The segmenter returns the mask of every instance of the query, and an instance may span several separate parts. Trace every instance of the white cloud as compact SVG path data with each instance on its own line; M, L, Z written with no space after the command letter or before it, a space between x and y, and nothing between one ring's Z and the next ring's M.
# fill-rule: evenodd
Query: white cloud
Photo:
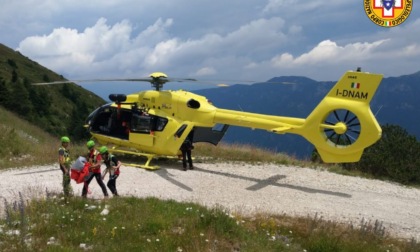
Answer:
M312 65L321 63L327 65L336 64L345 61L351 61L355 62L360 61L367 60L375 55L375 49L376 49L386 42L386 40L381 40L371 43L359 43L349 44L342 46L337 45L337 43L330 40L321 41L317 46L307 53L305 53L295 58L291 55L287 53L282 54L273 58L271 61L274 66L283 67L293 67L293 65Z
M213 75L217 73L217 71L212 67L204 67L200 69L193 75L198 76L202 76Z
M124 20L111 26L107 24L106 18L100 18L94 26L86 28L83 32L78 32L77 30L63 27L55 29L49 35L28 37L21 42L18 49L22 54L30 56L44 65L61 73L66 73L72 75L76 75L85 74L89 71L101 70L101 68L113 68L110 66L126 65L126 61L138 65L149 52L155 45L153 44L166 37L164 30L172 24L171 20L163 21L159 19L156 23L147 28L134 39L131 38L133 29L131 24L128 20ZM165 43L158 43L156 47L159 51L163 48ZM151 65L153 65L153 57L151 56L147 59L151 61ZM115 61L111 65L109 61Z
M381 72L387 70L412 72L419 63L419 47L418 37L420 25L413 12L404 25L390 29L377 27L358 9L353 1L337 1L329 2L318 0L303 3L296 0L239 1L217 2L206 0L192 3L179 10L174 9L174 5L182 5L187 0L181 0L177 3L157 0L113 0L104 2L99 0L85 1L78 0L46 1L22 0L12 2L0 10L0 18L1 34L16 34L20 32L25 36L20 41L18 48L22 53L68 78L102 77L137 77L155 71L164 71L173 76L211 76L231 79L239 77L257 79L263 79L284 74L306 75L313 78L332 79L345 69L361 65L375 68ZM353 25L346 25L348 16L357 23ZM382 66L377 62L387 60L387 66ZM10 25L1 26L8 20L13 20Z
M316 9L322 8L327 9L336 8L345 5L349 4L344 1L336 1L314 0L309 1L289 0L269 0L266 6L264 7L263 12L266 13L278 12L287 13L292 11L294 13L298 13L312 11Z

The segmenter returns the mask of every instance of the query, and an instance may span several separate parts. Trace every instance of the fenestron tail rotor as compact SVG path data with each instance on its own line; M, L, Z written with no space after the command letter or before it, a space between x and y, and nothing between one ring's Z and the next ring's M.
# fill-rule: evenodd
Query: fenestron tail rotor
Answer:
M356 115L350 111L345 109L337 109L330 112L321 126L322 127L327 140L334 144L337 147L346 147L356 142L360 135L361 131L360 121Z

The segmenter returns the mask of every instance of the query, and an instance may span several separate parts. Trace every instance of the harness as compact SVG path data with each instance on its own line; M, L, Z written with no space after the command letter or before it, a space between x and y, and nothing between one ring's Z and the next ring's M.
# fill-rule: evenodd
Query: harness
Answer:
M114 155L110 154L109 153L108 160L104 160L105 166L106 164L107 169L109 172L111 177L115 175L119 175L120 171L119 173L119 168L114 171L112 167L117 165L118 164L113 161Z
M58 151L59 151L59 154L62 150L63 151L64 163L63 165L67 168L70 166L70 157L69 150L68 150L62 146L61 146ZM60 169L62 165L63 164L60 164Z
M89 153L89 161L91 164L95 164L97 161L97 155L99 154L99 150L98 152L95 148L93 153Z

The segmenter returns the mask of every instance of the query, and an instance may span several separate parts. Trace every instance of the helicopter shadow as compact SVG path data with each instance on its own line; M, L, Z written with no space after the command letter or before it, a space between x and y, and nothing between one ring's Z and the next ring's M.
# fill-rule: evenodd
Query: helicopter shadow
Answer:
M270 177L266 179L258 179L250 177L243 176L229 173L216 171L211 171L195 167L196 171L208 173L228 177L256 182L257 183L246 188L248 190L255 191L260 190L268 186L273 186L287 188L301 191L307 193L315 194L317 193L340 197L347 198L353 197L349 194L339 192L335 192L326 190L315 189L301 186L297 186L283 183L276 182L287 177L284 175L275 175Z
M158 170L154 171L152 171L164 179L173 184L187 191L193 192L192 191L194 190L192 188L184 184L173 178L176 176L172 174L167 170L175 169L179 169L178 167L165 165L165 167L162 167Z
M22 175L34 174L43 173L56 171L59 169L50 169L46 170L42 170L38 171L26 172L16 173L13 175L17 176Z

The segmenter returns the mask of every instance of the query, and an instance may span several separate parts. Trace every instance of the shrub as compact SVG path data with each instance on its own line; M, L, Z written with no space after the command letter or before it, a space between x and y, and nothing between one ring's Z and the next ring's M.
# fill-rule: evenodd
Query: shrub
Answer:
M386 125L382 126L383 133L381 138L377 143L366 149L359 163L350 166L351 168L355 168L355 166L364 172L369 173L377 177L381 177L405 184L416 184L420 183L420 145L415 136L409 135L406 130L399 126L398 125Z

